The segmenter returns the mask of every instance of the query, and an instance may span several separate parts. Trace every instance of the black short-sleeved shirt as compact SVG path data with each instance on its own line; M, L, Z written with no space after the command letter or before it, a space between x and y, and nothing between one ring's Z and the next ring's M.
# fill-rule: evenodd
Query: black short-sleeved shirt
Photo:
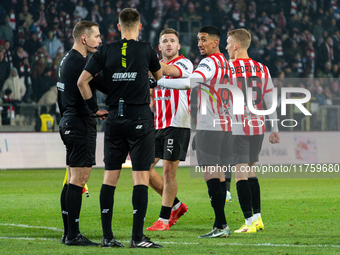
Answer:
M161 67L158 60L156 51L151 46L149 42L140 42L133 40L120 39L120 40L100 47L90 58L84 69L86 70L94 76L97 73L102 70L106 88L107 88L107 95L106 104L111 107L117 107L120 98L124 98L124 104L129 105L148 105L150 101L148 71L154 72L158 71Z
M83 57L77 50L71 49L71 50L64 55L64 56L59 62L56 70L57 74L58 102L60 112L62 116L70 115L87 116L94 116L90 109L87 106L83 98L82 97L77 84L78 79L82 72L85 66L88 59ZM90 86L93 94L95 97L95 87L101 91L106 92L104 86L102 78L98 74L96 78L91 81Z

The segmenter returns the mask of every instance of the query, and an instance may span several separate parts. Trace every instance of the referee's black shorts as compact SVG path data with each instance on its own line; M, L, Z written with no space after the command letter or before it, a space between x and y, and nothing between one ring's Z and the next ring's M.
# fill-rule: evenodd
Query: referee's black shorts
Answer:
M96 139L97 135L96 126L97 123L95 117L73 116L63 116L59 124L59 131L62 139L66 147L66 164L72 167L91 167L96 164L95 160L96 146Z
M253 135L249 136L243 135L234 135L234 145L233 160L234 164L246 164L250 162L258 162L259 160L259 154L261 150L263 141L264 135Z
M190 128L168 127L167 128L161 129L155 131L155 157L167 160L174 161L178 160L185 161L186 156L189 143L190 139Z
M232 160L233 150L233 139L232 132L219 131L201 130L197 130L195 138L196 150L198 165L201 166L226 165L227 166L233 164Z
M137 171L144 171L149 170L152 163L154 163L155 155L154 150L155 132L153 119L141 120L133 120L118 116L116 111L110 111L110 113L107 117L106 121L104 141L104 156L105 170L117 170L121 169L123 163L124 163L129 152L132 163L132 170Z

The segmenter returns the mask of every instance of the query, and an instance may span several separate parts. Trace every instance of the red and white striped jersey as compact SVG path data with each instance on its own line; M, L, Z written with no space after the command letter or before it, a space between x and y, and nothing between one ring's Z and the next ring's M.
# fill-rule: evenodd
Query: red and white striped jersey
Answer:
M228 67L229 65L223 54L219 53L214 53L203 59L195 70L194 73L200 74L204 80L204 84L200 85L197 93L198 97L197 107L198 105L197 118L197 124L196 129L199 130L231 131L231 110L232 102L226 94L228 93L226 89L216 88L215 84L227 84L228 78Z
M155 121L155 130L166 128L170 126L173 127L190 128L190 113L189 109L190 103L190 94L191 90L180 90L170 89L158 86L156 86L154 93ZM174 65L180 72L180 77L175 78L168 76L164 76L165 79L188 78L192 74L194 67L190 60L181 55L166 64L170 65Z
M233 115L233 122L232 129L233 135L262 135L265 131L265 116L251 113L246 103L247 101L247 95L246 88L253 87L252 99L253 107L257 110L263 110L263 99L264 95L272 90L274 86L272 82L269 70L267 66L265 66L258 62L249 58L247 59L237 59L229 64L229 74L230 78L229 80L230 84L236 85L243 93L245 99L244 108L245 115Z

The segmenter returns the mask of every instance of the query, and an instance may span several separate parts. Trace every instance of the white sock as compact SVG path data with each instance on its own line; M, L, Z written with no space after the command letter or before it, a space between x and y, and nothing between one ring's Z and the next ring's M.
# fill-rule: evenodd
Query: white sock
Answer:
M261 217L261 213L258 213L254 214L252 218L253 218L253 222L254 221L258 220L259 217Z
M253 221L252 217L248 217L250 218L245 219L245 224L249 226L250 225L251 225Z
M163 221L166 225L169 224L169 219L168 219L161 218L157 219Z
M181 206L181 202L178 202L177 204L172 207L172 211L175 211L176 210Z

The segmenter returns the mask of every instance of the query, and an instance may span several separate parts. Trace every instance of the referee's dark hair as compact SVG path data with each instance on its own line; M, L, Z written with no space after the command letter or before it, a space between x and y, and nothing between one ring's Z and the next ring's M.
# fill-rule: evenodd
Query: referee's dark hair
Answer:
M175 29L171 28L164 28L166 29L162 30L159 36L160 39L162 36L162 35L167 34L175 34L179 39L179 35L178 33Z
M126 8L122 10L119 15L119 24L123 27L127 29L131 29L132 28L140 23L140 15L138 11L132 8Z
M215 36L219 38L220 38L221 35L219 29L217 27L213 26L204 26L206 27L202 27L199 31L199 33L206 33L210 35L208 36Z
M80 38L83 34L87 34L85 35L90 36L92 33L93 32L92 27L95 26L99 27L99 24L96 22L94 22L86 20L80 20L75 26L73 30L72 36L73 36L75 40L81 39Z

